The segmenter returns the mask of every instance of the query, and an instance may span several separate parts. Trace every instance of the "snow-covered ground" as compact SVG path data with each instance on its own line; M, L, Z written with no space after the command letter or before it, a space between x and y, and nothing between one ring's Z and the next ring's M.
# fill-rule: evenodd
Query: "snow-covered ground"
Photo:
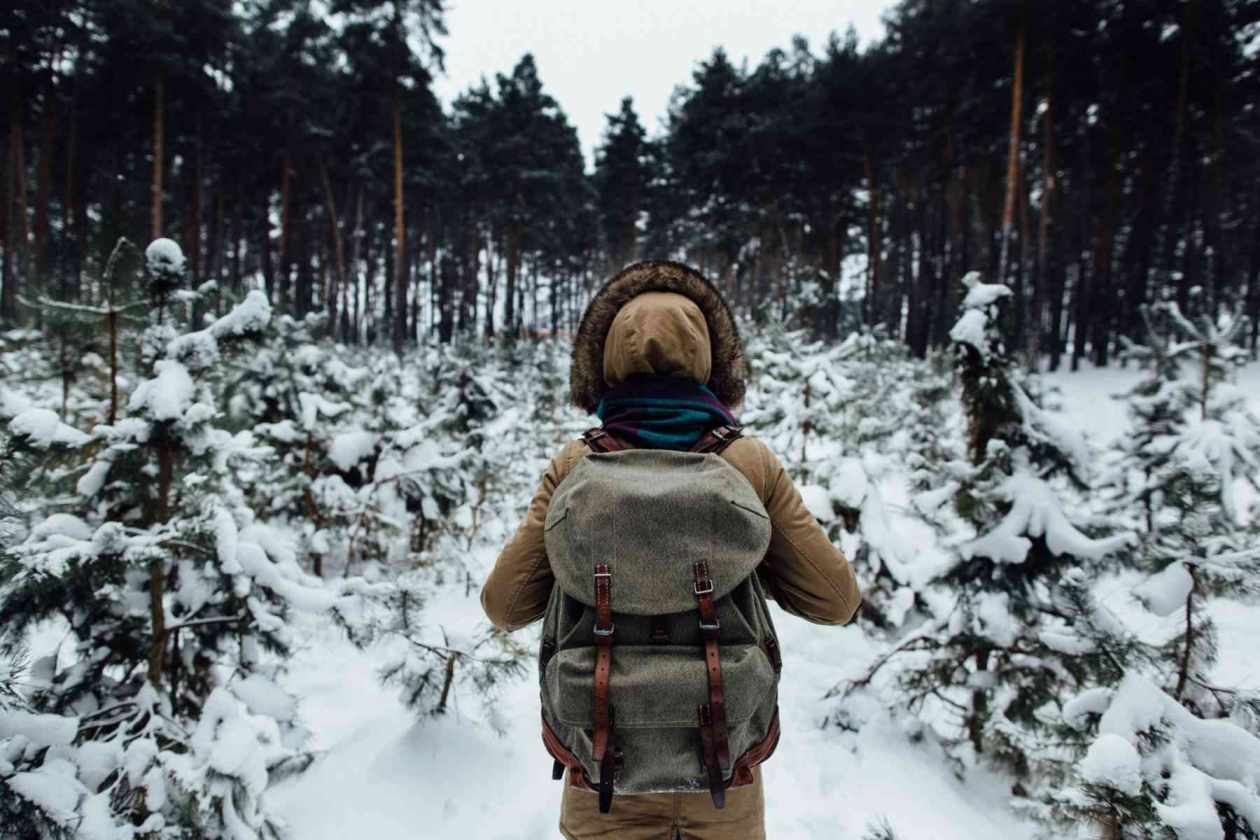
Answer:
M458 704L444 717L417 720L376 677L387 650L357 651L332 628L313 628L308 647L297 655L288 680L322 755L307 773L273 792L298 840L362 837L377 840L472 838L555 838L561 787L550 779L551 761L541 745L535 673L505 688L492 709ZM905 840L1021 840L1035 831L1009 811L1004 781L973 770L961 781L927 740L913 741L887 718L877 715L856 735L820 725L835 703L822 697L844 675L858 673L877 650L860 626L833 628L812 626L776 612L785 655L781 710L785 733L777 753L765 768L769 836L777 839L860 838L870 823L885 818ZM1136 382L1138 372L1109 369L1049 374L1047 381L1061 389L1061 413L1099 445L1124 432L1124 405L1111 397ZM1260 626L1254 607L1216 598L1212 604L1222 646L1217 674L1223 684L1260 688L1260 668L1251 654L1260 643ZM426 614L472 622L481 614L476 591L449 585L436 594ZM1119 611L1129 608L1131 582L1119 578L1099 583L1103 600ZM470 571L484 575L495 559L492 549L467 558ZM1251 365L1241 379L1260 400L1260 365ZM523 633L533 643L537 628Z

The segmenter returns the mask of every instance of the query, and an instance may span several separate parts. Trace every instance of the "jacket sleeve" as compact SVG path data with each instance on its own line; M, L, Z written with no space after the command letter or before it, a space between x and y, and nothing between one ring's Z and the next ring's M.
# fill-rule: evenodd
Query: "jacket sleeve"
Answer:
M553 492L586 449L582 441L572 441L552 459L521 523L510 541L500 554L482 589L481 600L484 612L493 625L505 631L514 631L542 617L555 581L545 552L543 533L545 520Z
M805 505L799 491L779 460L761 441L754 439L749 442L760 450L756 455L760 482L753 482L771 519L772 533L766 557L759 570L763 584L784 610L810 621L821 624L845 624L852 620L861 603L861 595L853 571L845 557L834 545Z

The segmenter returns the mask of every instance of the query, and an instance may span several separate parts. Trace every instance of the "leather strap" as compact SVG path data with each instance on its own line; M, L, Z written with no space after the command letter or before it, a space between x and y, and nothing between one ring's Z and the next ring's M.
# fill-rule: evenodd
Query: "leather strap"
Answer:
M722 683L719 642L720 626L712 595L714 588L706 562L702 560L693 563L694 591L700 616L700 628L703 641L710 702L698 708L698 715L704 759L709 778L710 790L716 808L724 807L724 776L731 766L727 720Z
M728 424L713 428L704 434L692 447L690 451L701 453L708 453L719 454L728 446L742 436L741 426Z
M600 767L599 791L601 813L608 813L611 807L612 789L612 779L615 769L614 750L611 744L612 734L612 720L610 700L610 684L612 649L615 625L612 620L611 597L611 572L607 564L601 562L594 567L595 612L594 641L596 648L596 657L593 692L593 723L594 727L592 752L594 760Z
M613 452L630 448L626 443L603 429L597 427L586 430L582 437L588 448L595 452Z

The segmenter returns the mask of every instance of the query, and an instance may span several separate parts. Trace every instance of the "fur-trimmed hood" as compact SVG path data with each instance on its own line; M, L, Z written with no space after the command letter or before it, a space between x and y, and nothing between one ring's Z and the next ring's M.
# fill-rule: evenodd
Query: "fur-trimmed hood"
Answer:
M577 407L592 413L606 390L633 373L652 373L687 377L704 383L731 410L741 405L746 389L746 365L742 344L731 309L716 288L694 269L671 261L643 261L628 266L609 280L587 306L575 338L570 376L571 402Z

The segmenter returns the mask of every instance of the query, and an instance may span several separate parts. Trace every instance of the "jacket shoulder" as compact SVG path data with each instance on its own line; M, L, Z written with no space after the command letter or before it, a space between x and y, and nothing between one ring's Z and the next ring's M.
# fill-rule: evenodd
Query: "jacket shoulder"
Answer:
M567 442L552 459L549 469L556 485L564 479L576 464L584 458L590 451L584 440L580 438L576 438Z
M768 499L777 477L776 470L782 469L777 458L760 438L752 435L742 435L723 450L720 456L737 469L749 482L763 503Z

